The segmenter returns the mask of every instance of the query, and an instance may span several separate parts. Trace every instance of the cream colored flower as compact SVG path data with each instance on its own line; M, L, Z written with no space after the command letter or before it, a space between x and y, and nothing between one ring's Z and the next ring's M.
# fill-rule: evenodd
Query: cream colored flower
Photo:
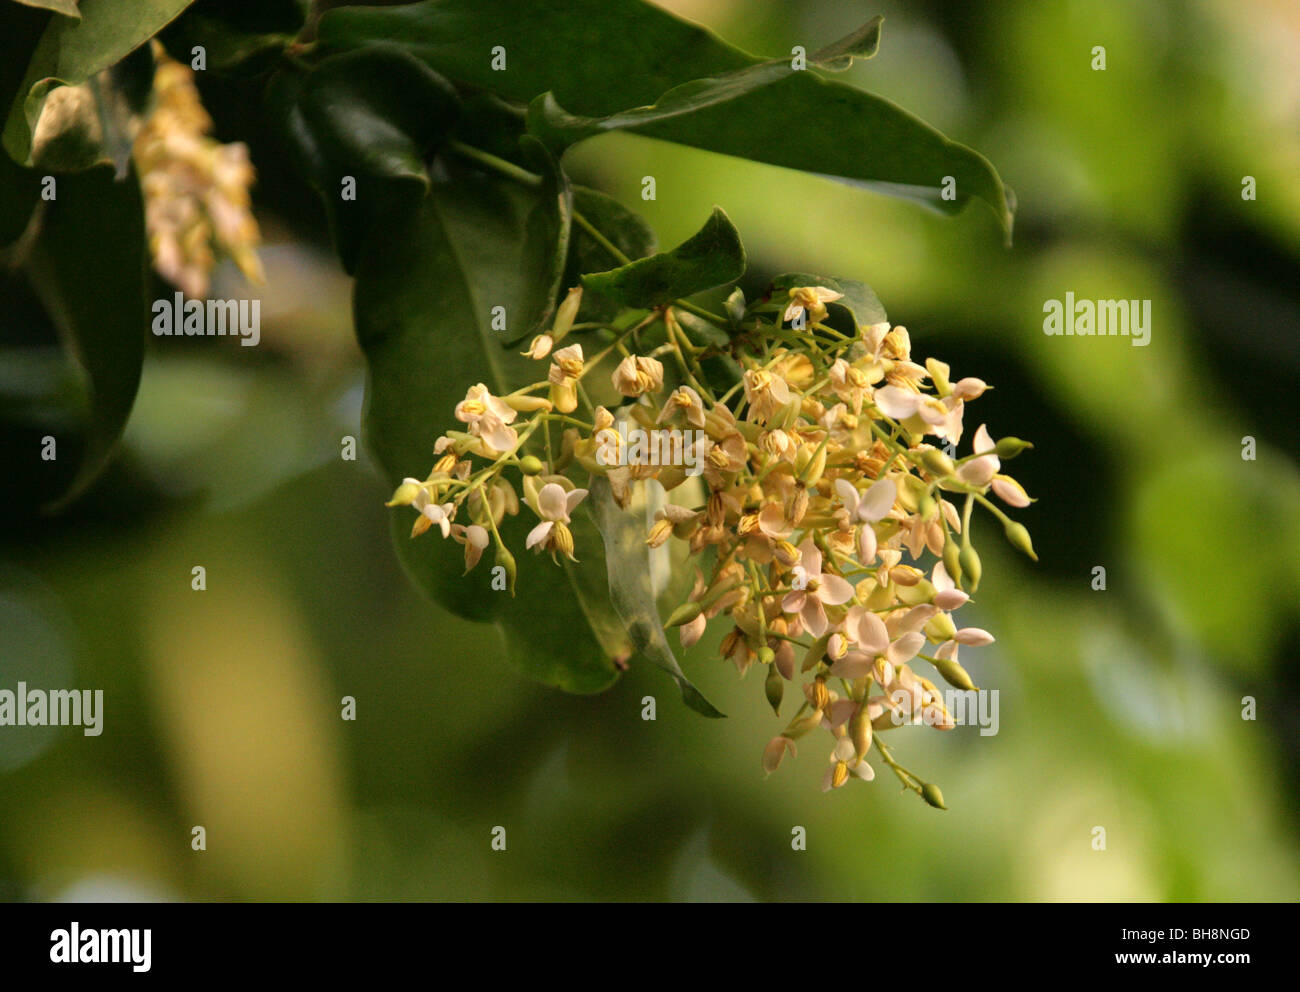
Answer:
M964 402L954 394L940 398L895 385L888 385L875 390L872 401L883 414L902 423L915 433L932 434L956 444L962 435Z
M191 68L169 58L156 40L152 45L156 65L153 83L153 108L135 136L132 150L145 199L145 224L156 271L192 298L205 298L218 251L228 255L252 283L264 282L264 273L256 251L261 237L251 210L250 188L255 177L246 146L240 143L224 145L209 137L214 124L202 105Z
M764 370L747 370L744 374L744 391L749 410L748 419L766 423L790 402L791 394L787 383L780 377Z
M651 392L656 392L662 387L664 371L662 363L651 357L629 355L624 358L615 369L611 376L614 387L623 395L632 398Z
M655 522L645 542L649 547L656 548L662 546L672 534L675 528L698 519L700 515L699 511L693 511L686 507L675 504L669 503L656 512L654 518Z
M855 416L861 416L864 399L870 390L871 380L867 374L840 358L833 363L829 371L830 384L836 396L851 408Z
M842 299L844 294L821 286L812 287L796 287L789 290L790 301L783 314L783 321L792 322L804 317L807 323L815 323L825 318L828 313L825 303Z
M411 535L412 539L422 534L436 524L444 538L449 537L456 508L452 502L438 504L430 495L427 487L422 486L411 505L420 515L412 529ZM416 482L412 478L403 482Z
M472 570L478 563L490 540L489 534L486 528L477 524L465 525L453 524L451 528L451 537L465 547L465 569L466 573Z
M585 489L573 489L567 493L558 483L548 483L539 490L537 497L537 511L542 520L528 534L525 544L526 548L531 549L538 546L561 552L573 560L573 540L568 525L571 521L570 514L589 492Z
M781 603L784 613L797 615L805 629L815 637L821 637L829 627L825 605L839 606L851 600L855 593L854 586L840 576L822 572L822 554L810 537L806 538L799 547L801 562L792 569L791 592L787 593Z
M957 472L958 479L966 484L982 488L989 485L1000 468L1000 460L996 454L996 446L989 434L985 425L981 425L974 436L973 451L977 456L961 465Z
M469 388L464 400L457 404L454 412L455 418L469 425L469 432L479 438L487 458L511 452L518 446L518 434L510 425L515 419L518 413L501 399L492 395L482 382Z
M527 350L520 354L535 360L543 360L550 354L554 343L553 338L548 332L534 337Z
M683 385L672 392L666 401L657 422L662 423L669 419L678 411L682 412L688 422L694 426L703 429L705 425L705 414L703 402L698 392L691 387Z
M861 524L858 534L858 551L860 564L869 565L877 555L877 539L873 524L890 514L897 496L897 485L890 479L879 479L862 495L847 479L835 479L834 488L841 501L849 526Z
M577 405L577 385L584 371L584 357L581 345L576 343L555 352L548 376L550 384L550 400L557 411L567 414L573 412Z
M1003 502L1012 507L1021 508L1029 506L1032 501L1023 488L1015 479L1005 475L998 474L993 477L991 484L992 490Z
M954 610L965 604L969 599L969 595L963 591L956 588L955 582L950 576L943 562L937 562L933 570L931 581L936 591L933 601L934 605L940 609L946 611Z

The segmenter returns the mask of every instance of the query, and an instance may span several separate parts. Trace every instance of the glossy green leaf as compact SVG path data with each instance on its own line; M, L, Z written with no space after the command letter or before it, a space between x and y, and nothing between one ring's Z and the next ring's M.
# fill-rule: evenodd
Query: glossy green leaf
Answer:
M480 381L499 394L543 376L545 367L504 346L491 325L493 307L504 307L511 320L531 321L525 310L532 295L528 273L540 266L527 235L530 218L546 199L537 189L498 181L450 161L415 210L394 218L383 239L361 254L357 269L354 308L358 337L368 363L366 430L370 447L390 483L428 474L435 438L457 424L451 413L468 386ZM465 576L461 548L431 532L414 541L407 536L414 517L409 511L391 511L398 554L412 580L444 607L470 619L495 622L502 631L510 660L529 676L572 692L596 692L618 678L614 658L625 658L631 647L607 600L601 546L582 511L574 515L575 549L581 565L559 565L523 549L525 536L534 523L525 507L517 517L507 517L500 530L518 565L517 596L491 589L492 549L476 569Z
M858 281L838 279L805 273L790 273L776 277L771 284L772 301L782 306L788 301L788 290L795 287L818 286L825 287L844 294L842 299L828 304L828 310L833 314L837 311L845 311L851 322L850 329L854 330L887 321L886 311L873 290L866 284Z
M337 250L346 270L351 274L367 235L396 213L412 211L429 188L427 161L459 115L459 100L448 82L397 47L379 46L327 58L307 74L279 73L268 89L268 108L279 120L297 166L321 195Z
M716 207L700 231L674 249L647 257L607 271L583 276L583 286L630 307L653 307L734 281L744 274L746 261L744 249L737 230L723 210Z
M592 477L589 499L592 515L604 540L610 597L638 652L671 675L678 686L686 705L705 716L719 718L726 716L712 705L686 677L669 645L657 611L656 598L652 589L649 550L645 543L645 521L636 514L620 508L615 501L608 481L602 477Z
M134 174L115 182L111 168L102 167L59 178L59 198L44 205L38 232L25 265L36 292L62 334L66 346L85 373L90 396L90 419L83 462L68 492L54 503L61 507L84 490L104 468L127 421L139 384L148 320L144 218L140 190Z
M878 16L849 36L808 57L808 64L798 69L789 57L770 60L712 77L692 80L668 90L653 105L626 110L601 118L583 117L567 112L549 92L533 100L528 111L528 129L557 151L586 138L610 131L635 128L690 115L706 108L732 104L752 92L810 67L839 71L848 68L854 58L874 55L879 41L882 18Z
M688 116L636 128L637 133L755 161L812 172L893 196L902 197L947 214L959 212L975 196L992 207L1009 241L1015 200L987 159L975 151L956 142L886 99L804 71L787 77L727 105L707 107ZM952 199L943 198L945 182L952 177ZM790 135L790 140L774 141L778 134Z
M8 112L3 135L5 149L16 162L31 164L32 137L49 93L60 86L78 86L118 62L148 40L187 7L191 0L81 0L81 20L55 16L46 27L32 55L23 80Z
M535 0L428 0L397 6L352 6L330 10L319 20L318 37L322 46L341 50L382 41L400 44L448 78L523 104L550 90L562 105L575 113L598 117L653 102L669 89L691 80L744 68L758 60L723 42L707 30L639 0L567 0L563 3L540 3ZM505 70L493 69L494 47L504 49Z
M1009 239L1014 201L991 164L976 152L953 141L893 103L812 71L778 72L774 61L764 84L715 103L703 95L725 92L709 79L756 69L765 63L719 40L715 35L640 0L573 0L552 6L528 0L429 0L397 7L350 7L327 12L320 22L321 43L337 50L385 40L399 43L450 79L526 104L547 93L572 117L597 119L619 114L636 133L757 161L821 174L954 214L975 196L992 207ZM673 116L645 121L641 112L683 85L689 87L673 98ZM505 49L506 70L492 69L493 46ZM942 196L947 176L955 183L951 200ZM693 92L700 105L690 107Z

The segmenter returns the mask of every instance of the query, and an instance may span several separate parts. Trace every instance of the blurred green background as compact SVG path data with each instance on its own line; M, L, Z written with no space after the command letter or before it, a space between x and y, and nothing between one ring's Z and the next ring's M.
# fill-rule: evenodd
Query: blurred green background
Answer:
M6 514L0 558L0 683L105 689L105 733L0 728L0 898L225 899L1293 900L1300 896L1300 481L1296 470L1300 312L1300 7L1284 0L985 3L674 0L663 4L751 51L772 56L837 38L876 12L887 15L880 55L851 69L851 81L891 98L991 159L1020 198L1014 248L1005 251L991 213L977 204L952 221L829 181L619 134L583 145L570 156L573 175L644 211L666 246L689 236L714 204L724 205L747 239L752 296L774 272L800 270L869 281L915 346L995 385L967 419L1036 443L1011 469L1039 502L1024 514L1042 560L1035 565L1009 551L986 523L985 579L968 621L993 630L997 644L962 655L978 684L1000 690L1000 732L900 730L896 750L906 765L942 787L950 810L933 811L886 776L823 796L820 740L764 781L758 753L778 729L757 680L710 656L724 630L718 624L683 664L729 719L709 722L684 709L662 673L640 665L604 696L576 699L523 682L504 662L494 631L453 619L419 597L401 575L389 543L383 487L366 461L341 458L343 437L359 437L363 369L350 330L349 283L331 259L317 207L266 134L251 138L266 269L262 345L246 350L229 340L155 339L121 457L103 483L59 519ZM1152 299L1152 342L1044 336L1042 304L1069 291L1079 297ZM248 88L201 80L221 137L245 136ZM215 296L250 293L224 269ZM640 201L642 176L656 176L658 200ZM193 825L207 828L207 851L190 850ZM356 697L357 720L340 720L341 697ZM506 827L508 850L490 850L492 827ZM190 590L193 566L207 568L207 591ZM644 696L657 697L658 720L640 719ZM807 828L807 851L791 850L793 827ZM1106 47L1106 71L1090 69L1096 45ZM1258 441L1256 461L1240 456L1245 435ZM1244 176L1256 178L1257 200L1242 200ZM1106 591L1091 589L1097 565L1107 569ZM1243 697L1257 700L1256 720L1242 719ZM431 438L450 411L429 410Z

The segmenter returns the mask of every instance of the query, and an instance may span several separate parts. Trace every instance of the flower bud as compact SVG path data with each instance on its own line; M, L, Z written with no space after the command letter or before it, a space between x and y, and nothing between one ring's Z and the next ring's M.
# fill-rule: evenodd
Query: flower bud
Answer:
M566 296L557 309L556 315L551 332L551 336L555 342L560 341L570 330L580 308L582 296L582 287L578 285L569 289Z
M921 793L923 798L931 807L943 810L947 808L944 803L941 791L937 786L931 783L923 783Z
M959 581L962 573L959 559L960 547L950 535L945 543L943 554L943 561L947 572L954 582Z
M520 392L516 392L502 397L503 401L514 410L527 413L541 411L548 412L552 409L550 401L543 397Z
M782 735L792 740L797 739L820 726L822 719L821 711L813 711L793 720Z
M868 702L863 698L849 721L849 734L858 756L863 759L869 750L872 742L873 734Z
M933 643L941 643L950 639L956 634L956 629L952 619L948 613L940 611L925 624L923 630L928 639Z
M939 397L946 397L952 391L949 379L950 369L948 364L933 358L928 358L925 363L926 367L935 386L936 392Z
M956 688L966 691L978 690L966 670L955 660L936 656L933 663L941 675L948 683Z
M824 657L829 642L830 634L828 633L819 638L811 644L802 662L801 671L806 672L815 667Z
M925 468L933 474L940 477L946 477L952 475L956 469L952 458L939 448L928 448L921 453L921 461Z
M995 452L1000 459L1012 459L1024 451L1033 448L1033 444L1015 437L1007 436L996 441Z
M1005 536L1011 545L1035 561L1038 560L1032 546L1032 542L1028 530L1021 524L1014 521L1008 521L1004 528Z
M385 505L389 507L408 506L412 504L422 488L417 482L403 482L394 492L390 500Z
M686 602L677 607L664 622L664 627L675 627L683 625L692 621L699 616L702 610L701 604L697 602Z
M938 512L938 505L929 490L925 490L920 495L917 502L917 514L924 521L930 521L934 519Z
M503 567L508 581L508 589L511 596L515 596L515 586L517 575L517 568L514 556L503 546L498 546L496 552L495 565Z
M973 592L977 589L982 573L980 558L973 546L966 544L961 549L959 555L959 570L965 585Z
M932 603L936 593L933 584L928 580L923 578L910 586L899 584L892 587L899 602L909 607ZM896 569L894 574L898 574Z
M768 664L764 688L766 698L775 715L779 715L779 710L784 691L784 680L775 664ZM763 650L771 651L770 647Z
M826 445L820 444L816 446L806 445L800 449L796 456L795 464L798 471L798 479L806 486L815 486L822 476L826 465L827 453ZM807 505L805 494L804 510Z
M776 770L787 751L793 754L795 750L794 742L789 736L781 735L772 739L765 747L762 758L762 766L765 772L770 773Z
M525 456L519 460L519 467L522 473L527 476L534 476L543 471L544 465L538 457L530 454Z

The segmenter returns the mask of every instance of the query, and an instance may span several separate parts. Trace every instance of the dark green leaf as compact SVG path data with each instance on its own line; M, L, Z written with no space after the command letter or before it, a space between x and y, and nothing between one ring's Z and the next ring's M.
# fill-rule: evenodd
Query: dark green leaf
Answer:
M791 273L776 277L772 283L772 300L783 308L788 301L788 290L797 287L818 286L825 287L844 294L842 299L828 304L828 310L833 313L838 310L845 311L851 321L852 330L887 321L885 309L872 289L864 283L856 281L837 279L805 273Z
M459 102L451 85L408 54L393 46L379 46L327 58L305 76L281 72L268 89L268 106L283 124L284 134L300 170L321 195L337 249L345 269L351 274L367 234L396 212L412 210L429 188L427 161L459 115ZM344 199L344 180L349 177L355 182L355 198Z
M102 167L59 178L58 199L44 204L39 230L26 264L33 285L88 380L91 415L83 463L68 492L56 503L62 506L84 490L105 466L130 414L140 378L148 319L146 296L146 260L143 204L135 175L114 182L112 169Z
M600 118L576 116L565 110L550 92L538 97L529 105L528 129L558 152L578 141L608 131L630 129L687 116L706 108L734 105L738 112L743 109L735 103L747 94L807 68L796 69L791 58L786 57L758 63L710 78L694 79L668 90L651 106L637 107ZM837 70L848 68L855 56L869 57L876 52L882 18L878 16L851 35L811 56L808 65Z
M745 253L737 230L723 210L716 208L699 232L677 247L608 271L583 276L583 286L631 307L653 307L731 282L743 275L745 268Z
M609 482L602 477L592 477L589 500L592 515L604 540L610 598L637 650L646 658L669 673L677 684L687 706L708 717L719 718L726 716L712 705L686 677L668 643L657 611L656 600L651 584L649 554L645 541L645 523L635 514L624 510L615 503Z
M751 69L761 62L698 27L639 0L574 0L553 6L524 0L428 0L398 7L353 7L330 11L322 18L320 38L328 47L345 48L381 40L397 41L447 77L525 104L548 92L570 115L595 119L650 106L684 83L710 91L710 78ZM975 196L992 206L1009 239L1014 203L994 169L980 154L953 141L888 101L809 71L785 73L733 99L703 105L668 119L637 123L636 133L758 161L821 174L954 214ZM492 69L492 46L505 48L506 71ZM955 181L954 199L942 198L945 176Z
M434 459L432 448L437 435L456 424L451 411L470 385L481 381L498 394L539 378L540 365L503 346L491 326L492 307L504 306L511 320L528 320L524 311L531 296L528 274L541 264L525 256L538 249L526 236L530 217L544 199L536 189L497 181L450 162L413 213L395 216L383 239L362 254L357 268L354 309L359 339L368 363L366 430L371 449L392 485L405 476L424 477ZM461 549L432 532L414 541L407 536L414 515L394 511L393 528L399 555L411 579L444 607L472 619L495 622L504 634L509 658L529 676L573 692L596 692L618 678L613 659L626 657L631 647L609 604L600 544L583 512L574 515L575 549L582 564L555 566L548 557L523 552L524 538L534 522L526 509L504 521L502 535L518 562L517 597L491 589L491 548L477 569L464 577Z
M22 164L30 164L33 134L49 93L58 87L80 85L116 63L148 40L189 5L190 0L82 0L80 21L58 16L52 19L41 36L8 114L3 135L4 146L14 160Z
M600 116L651 103L672 87L695 79L744 68L758 61L725 43L705 29L638 0L567 0L563 3L541 3L536 0L426 0L420 3L383 7L347 7L328 11L320 20L318 36L323 46L344 49L380 41L398 43L447 77L522 104L547 91L553 91L560 104L578 114ZM493 47L505 49L506 70L492 69Z
M973 195L991 205L1009 240L1014 204L993 167L983 156L949 138L884 98L801 71L751 93L730 105L705 108L688 116L636 128L640 134L775 165L814 172L895 196L900 196L949 214L961 210ZM955 181L953 200L942 199L946 176ZM777 141L775 135L789 135L791 140Z

